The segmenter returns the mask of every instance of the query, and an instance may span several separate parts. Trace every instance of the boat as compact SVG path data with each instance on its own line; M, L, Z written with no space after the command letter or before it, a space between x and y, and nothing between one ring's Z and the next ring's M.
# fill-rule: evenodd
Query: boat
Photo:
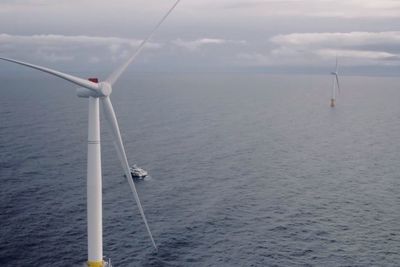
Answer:
M132 178L146 178L144 177L148 176L148 172L145 170L141 168L136 166L137 165L132 165L134 166L130 167L130 171L132 176Z

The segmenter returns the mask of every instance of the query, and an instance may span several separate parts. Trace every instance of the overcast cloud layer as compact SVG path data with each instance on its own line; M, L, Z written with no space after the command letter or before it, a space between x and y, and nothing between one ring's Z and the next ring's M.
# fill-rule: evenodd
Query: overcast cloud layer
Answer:
M266 71L280 70L286 72L303 70L304 72L320 70L324 71L334 65L335 56L339 57L343 70L372 69L378 74L384 74L390 68L394 73L400 69L400 1L395 0L239 0L183 0L162 26L137 60L134 67L135 71ZM135 48L175 0L118 0L114 1L96 0L1 0L0 5L0 55L37 63L64 70L74 68L110 71L116 66ZM0 68L8 68L5 63L1 63Z

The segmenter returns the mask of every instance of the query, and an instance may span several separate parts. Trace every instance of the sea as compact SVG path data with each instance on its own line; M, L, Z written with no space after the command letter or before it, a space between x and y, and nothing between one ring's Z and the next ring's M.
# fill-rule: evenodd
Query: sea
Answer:
M334 109L329 106L332 77L328 75L281 75L241 73L130 73L116 83L111 97L120 126L129 162L147 170L151 177L135 183L159 252L153 248L119 163L107 125L102 122L103 206L104 255L112 260L113 266L355 266L400 266L400 79L395 77L341 76L341 94ZM87 256L86 193L86 172L88 100L76 97L75 86L44 74L33 72L28 75L3 75L0 90L0 266L84 266Z

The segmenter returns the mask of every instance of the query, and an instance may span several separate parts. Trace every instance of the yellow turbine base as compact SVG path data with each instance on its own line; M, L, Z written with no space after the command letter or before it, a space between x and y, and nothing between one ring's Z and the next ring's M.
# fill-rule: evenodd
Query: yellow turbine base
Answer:
M330 107L331 105L331 107L335 107L335 99L331 99Z
M87 264L88 267L104 267L104 261L88 261Z

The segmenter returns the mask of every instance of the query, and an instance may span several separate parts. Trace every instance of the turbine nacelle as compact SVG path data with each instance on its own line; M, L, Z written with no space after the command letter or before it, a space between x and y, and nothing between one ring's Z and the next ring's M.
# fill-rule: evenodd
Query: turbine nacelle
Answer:
M89 78L88 80L94 83L98 83L98 87L98 89L97 90L89 89L84 87L80 87L76 89L77 96L83 98L94 97L98 98L99 97L106 97L110 95L112 91L112 89L111 85L107 82L100 82L99 84L97 78Z

